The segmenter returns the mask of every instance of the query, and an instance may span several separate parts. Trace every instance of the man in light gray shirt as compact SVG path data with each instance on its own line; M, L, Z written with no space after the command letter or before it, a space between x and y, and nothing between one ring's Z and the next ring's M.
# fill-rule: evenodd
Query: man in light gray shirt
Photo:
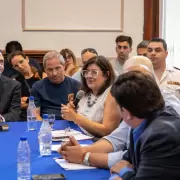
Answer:
M74 138L75 137L70 137L70 142L64 144L58 151L63 157L63 147L71 145L71 157L72 157L71 161L75 162L76 163L82 163L83 156L86 152L90 152L91 153L88 160L91 165L96 167L103 168L109 168L122 159L123 154L126 152L127 148L129 145L129 141L130 127L123 121L121 123L118 128L113 131L110 135L104 137L98 141L91 145L83 147L81 147L78 143Z

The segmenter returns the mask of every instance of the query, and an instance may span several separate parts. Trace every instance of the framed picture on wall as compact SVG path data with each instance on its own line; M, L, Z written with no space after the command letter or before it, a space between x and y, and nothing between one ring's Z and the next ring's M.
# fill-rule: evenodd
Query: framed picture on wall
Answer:
M84 32L88 31L93 32L123 32L124 8L124 0L90 0L92 1L86 0L43 0L22 0L22 27L23 31L75 31L79 32L80 31Z

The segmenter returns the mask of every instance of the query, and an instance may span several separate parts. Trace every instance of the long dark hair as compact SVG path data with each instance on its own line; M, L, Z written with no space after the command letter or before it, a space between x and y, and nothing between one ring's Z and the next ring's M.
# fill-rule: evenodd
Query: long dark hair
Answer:
M109 87L111 86L115 79L115 74L111 64L110 63L108 59L103 56L95 56L97 57L93 57L85 63L82 69L83 70L87 70L88 66L92 65L93 64L97 65L101 70L102 71L104 76L108 78L107 79L104 84L100 89L97 95L99 96L100 95ZM88 87L88 86L86 82L85 76L84 78L81 73L82 82L83 88L83 89L85 92L85 94L87 94L91 92L93 91Z

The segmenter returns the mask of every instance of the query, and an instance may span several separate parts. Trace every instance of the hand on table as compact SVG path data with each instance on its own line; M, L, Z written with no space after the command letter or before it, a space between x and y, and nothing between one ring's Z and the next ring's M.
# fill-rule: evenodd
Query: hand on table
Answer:
M81 164L82 163L82 159L85 152L86 152L83 147L80 146L80 145L74 137L70 137L69 139L70 141L63 144L59 150L58 148L58 153L60 153L64 159L66 159L68 162Z

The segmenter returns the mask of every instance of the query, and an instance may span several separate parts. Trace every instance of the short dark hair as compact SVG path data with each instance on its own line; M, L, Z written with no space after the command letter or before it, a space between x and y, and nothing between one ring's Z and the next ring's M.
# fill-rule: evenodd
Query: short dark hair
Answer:
M97 95L101 95L107 88L111 86L115 79L115 74L111 64L110 63L108 59L103 56L97 56L93 57L85 63L82 69L82 70L86 70L88 67L89 66L93 64L97 65L101 70L103 73L103 75L107 77L107 81L106 79L105 83L99 91ZM92 92L92 91L87 85L85 77L82 76L82 73L81 75L82 81L83 89L85 92L85 94L89 94L88 93Z
M166 52L167 50L167 44L165 40L161 38L154 38L150 40L148 44L152 42L158 42L162 43L165 50Z
M98 57L98 55L97 51L93 48L86 48L82 50L81 53L81 57L84 53L89 52L90 52L97 55Z
M137 49L142 48L147 48L149 41L148 40L144 40L137 45Z
M133 42L131 37L129 36L121 35L117 37L115 41L117 45L118 42L123 42L127 41L130 47L132 47Z
M133 115L139 118L143 118L148 119L151 115L151 113L160 109L164 108L165 104L165 103L160 90L156 82L152 77L152 76L146 73L145 74L139 71L130 71L119 76L115 83L112 85L111 92L112 96L114 96L117 102L121 108L123 107L127 109Z
M5 48L6 54L7 55L15 51L19 51L23 52L23 49L21 44L17 41L11 41L7 43Z
M21 51L15 51L11 53L7 56L8 63L9 62L11 64L12 59L16 56L20 55L21 56L25 59L26 57L25 53Z

